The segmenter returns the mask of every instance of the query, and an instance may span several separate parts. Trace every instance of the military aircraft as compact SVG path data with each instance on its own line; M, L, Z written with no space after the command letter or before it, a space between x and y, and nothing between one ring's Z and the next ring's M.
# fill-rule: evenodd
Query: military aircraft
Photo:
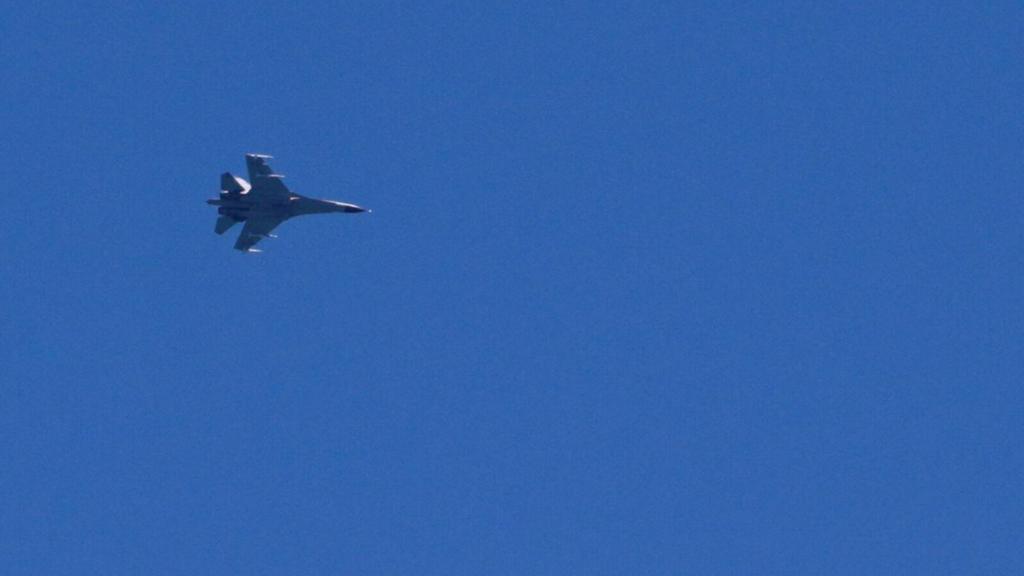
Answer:
M255 253L261 251L252 247L263 238L276 238L270 233L285 220L299 215L340 212L347 213L369 212L362 207L342 202L309 198L292 192L284 185L282 175L274 173L265 161L273 156L259 154L246 154L246 161L250 182L227 172L221 175L221 190L219 198L207 200L208 204L218 206L218 218L215 225L215 233L222 234L238 222L246 222L233 248L244 252Z

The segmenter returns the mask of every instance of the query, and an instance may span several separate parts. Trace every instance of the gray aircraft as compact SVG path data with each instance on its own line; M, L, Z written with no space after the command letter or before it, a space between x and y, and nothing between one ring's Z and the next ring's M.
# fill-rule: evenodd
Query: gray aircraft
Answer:
M272 230L289 218L309 214L332 213L338 212L355 213L369 211L356 205L329 200L313 199L292 192L282 183L283 176L273 172L266 161L272 156L257 154L245 154L250 183L227 172L221 175L221 191L218 199L206 200L208 204L218 206L218 218L215 225L215 233L222 234L238 222L246 222L233 248L248 253L261 252L253 247L260 239L277 237L270 234Z

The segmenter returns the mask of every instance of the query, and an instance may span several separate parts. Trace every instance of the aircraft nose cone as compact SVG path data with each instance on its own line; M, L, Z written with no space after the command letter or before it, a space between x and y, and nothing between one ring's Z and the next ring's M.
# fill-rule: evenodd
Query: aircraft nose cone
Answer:
M355 205L344 205L344 212L349 213L355 213L366 212L366 209Z

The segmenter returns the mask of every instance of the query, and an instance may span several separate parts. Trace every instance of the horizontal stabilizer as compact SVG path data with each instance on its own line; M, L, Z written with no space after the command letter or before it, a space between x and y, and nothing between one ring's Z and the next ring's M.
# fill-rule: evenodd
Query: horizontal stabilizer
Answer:
M229 216L220 216L217 220L215 226L215 232L220 235L232 227L237 221L233 217Z
M233 175L230 173L226 172L221 175L221 190L233 194L246 194L251 188L250 184L242 178Z

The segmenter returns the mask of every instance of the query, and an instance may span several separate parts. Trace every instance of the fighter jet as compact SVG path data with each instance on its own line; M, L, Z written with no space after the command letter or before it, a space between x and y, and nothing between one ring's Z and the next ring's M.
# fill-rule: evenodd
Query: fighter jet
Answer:
M269 233L288 218L309 214L332 213L338 212L351 213L368 212L364 208L351 204L330 200L313 199L291 192L283 182L283 175L274 173L266 161L273 156L258 154L246 154L246 161L250 182L227 172L221 175L221 191L218 199L207 200L208 204L218 206L218 217L214 229L217 234L222 234L238 222L246 222L233 248L244 252L255 253L261 251L252 247L263 238L276 238Z

